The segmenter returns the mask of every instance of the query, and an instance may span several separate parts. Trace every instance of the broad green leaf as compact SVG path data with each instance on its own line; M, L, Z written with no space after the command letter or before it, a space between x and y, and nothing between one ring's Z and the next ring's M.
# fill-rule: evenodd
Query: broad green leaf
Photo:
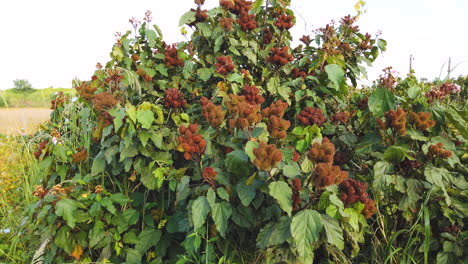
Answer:
M229 194L227 192L225 188L221 187L216 189L218 196L222 199L229 202L230 198L229 199Z
M207 200L210 206L213 207L216 202L216 195L215 191L211 188L209 190L208 188L207 195Z
M289 105L291 105L290 95L291 91L291 88L287 86L281 85L283 86L279 86L277 89L278 92L281 96L288 104Z
M98 244L104 237L104 224L102 221L98 220L99 221L95 221L92 228L89 233L89 246L92 248Z
M314 254L312 246L312 243L318 241L320 232L323 226L322 219L320 213L314 210L307 209L302 211L297 214L292 218L291 227L291 234L295 243L299 255L303 262L311 263L313 259Z
M342 84L344 80L344 73L340 66L339 66L336 64L327 64L329 65L325 66L325 70L328 75L328 79L334 84L334 88L337 90L339 90L339 89Z
M137 110L137 114L136 114L138 122L142 125L142 128L148 129L151 127L152 123L154 120L154 113L150 110L140 109L142 110Z
M212 69L210 68L201 68L197 70L197 73L201 80L206 81L210 78L212 73Z
M148 41L148 43L151 48L155 48L156 42L156 41L158 38L155 31L149 29L145 30L145 31Z
M369 109L375 116L379 117L383 116L384 113L390 110L395 108L396 102L396 98L394 94L388 89L383 88L379 88L375 90L374 90L372 94L370 96L368 102Z
M296 163L289 165L285 165L283 168L283 173L286 177L291 178L293 178L301 174L301 172L300 168L297 163Z
M246 154L247 154L251 161L253 162L255 158L255 155L253 153L253 149L258 147L259 143L256 141L248 141L246 144L244 149Z
M393 162L400 162L404 160L407 156L407 149L400 146L390 146L384 153L384 157L386 161Z
M257 63L257 57L252 49L248 48L247 48L243 50L244 55L254 64L252 65L256 65Z
M238 176L245 176L249 175L249 173L251 166L249 162L249 158L245 152L240 150L235 150L226 155L225 164L226 167L228 171L229 172Z
M232 210L228 202L221 202L221 203L217 203L212 206L212 217L215 223L217 229L223 238L224 237L225 237L228 225L228 220L231 216L232 212Z
M291 216L292 210L292 191L288 184L286 182L280 181L276 181L278 182L273 182L269 184L269 194L277 200L279 204L281 209L285 211L289 216Z
M236 186L236 190L240 200L243 205L247 207L252 201L255 197L256 193L255 187L252 185L246 185L244 181L242 181Z
M158 64L155 68L156 72L157 71L164 76L168 77L166 76L168 76L167 67L163 64Z
M99 152L94 159L93 162L91 169L91 175L93 176L103 172L106 166L106 160L104 154L101 152Z
M76 221L75 216L75 211L76 211L78 207L78 203L77 201L66 198L62 198L56 203L55 210L56 215L59 216L63 217L69 227L74 228L75 226Z
M338 249L343 250L344 248L343 230L340 226L338 221L326 215L322 215L322 220L325 231L327 238L328 243L335 245Z
M135 249L139 251L139 252L143 254L148 251L151 247L156 245L159 241L161 237L161 231L159 230L154 229L150 228L146 228L138 235L138 239L139 241L136 246Z
M291 219L288 217L284 216L280 218L279 222L271 222L265 225L259 232L256 240L256 244L259 249L265 249L271 246L279 245L283 243L291 237L291 229L290 231Z
M416 86L413 86L409 88L407 94L408 92L408 96L410 99L414 99L416 98L420 95L421 91L421 88L419 86L415 85Z
M115 203L119 203L120 205L124 205L132 201L131 200L131 199L126 196L122 193L115 193L110 196L111 201Z
M279 77L271 77L267 84L267 89L270 93L272 95L276 95L277 93L280 82L280 81Z
M127 115L128 115L131 121L135 124L137 119L136 114L136 110L135 106L131 105L133 104L127 103L125 107Z
M111 213L115 215L116 213L117 212L115 207L110 199L111 198L105 197L98 202L104 207Z
M451 204L451 200L450 196L447 192L445 184L445 182L450 182L451 177L450 173L447 169L443 168L439 168L431 166L427 166L424 171L424 175L425 175L427 181L443 191L447 205L450 206Z
M467 116L466 111L464 113L461 111L457 111L456 107L449 107L445 113L446 116L448 121L458 130L465 140L468 140L468 128L466 120Z
M158 167L160 168L156 168L153 172L153 174L156 179L157 189L161 188L162 184L163 183L165 178L165 173L170 169L166 167Z
M123 58L123 54L122 47L115 45L112 50L112 58L114 58L119 62L121 62Z
M265 0L255 0L255 1L252 6L252 8L249 13L253 14L258 13L261 8L264 1Z
M196 230L205 224L206 216L207 216L211 209L209 204L205 196L199 196L192 204L192 220L194 224L194 229Z
M189 11L185 13L184 13L180 19L179 22L179 27L180 27L186 24L189 24L195 21L196 20L195 16L195 12L193 11Z

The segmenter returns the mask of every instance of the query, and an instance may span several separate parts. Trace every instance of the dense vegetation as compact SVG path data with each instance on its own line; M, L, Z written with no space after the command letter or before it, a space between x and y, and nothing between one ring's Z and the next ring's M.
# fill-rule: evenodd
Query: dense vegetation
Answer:
M135 36L130 31L119 37L111 52L111 60L103 67L99 66L90 81L75 82L78 101L59 93L54 99L51 120L34 137L37 174L42 178L32 194L38 198L29 207L19 232L13 234L38 251L9 260L21 262L21 257L47 263L107 261L117 263L463 263L467 250L464 226L468 211L466 152L468 135L464 102L467 88L451 81L428 84L419 83L413 75L397 80L387 68L372 88L356 90L358 78L386 47L384 40L360 32L355 17L348 16L317 30L315 35L301 37L302 45L292 48L290 30L296 19L285 1L220 0L220 6L208 11L203 9L203 0L195 0L196 6L181 17L181 25L188 25L193 31L189 41L168 45L157 26L150 27L151 16L148 12L142 24L133 21Z

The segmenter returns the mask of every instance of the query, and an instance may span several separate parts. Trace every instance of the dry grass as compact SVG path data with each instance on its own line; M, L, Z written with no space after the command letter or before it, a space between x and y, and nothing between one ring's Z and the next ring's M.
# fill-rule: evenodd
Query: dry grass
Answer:
M30 133L36 131L37 126L50 118L51 109L39 108L6 108L4 109L0 109L0 134L11 135L17 135L23 133Z

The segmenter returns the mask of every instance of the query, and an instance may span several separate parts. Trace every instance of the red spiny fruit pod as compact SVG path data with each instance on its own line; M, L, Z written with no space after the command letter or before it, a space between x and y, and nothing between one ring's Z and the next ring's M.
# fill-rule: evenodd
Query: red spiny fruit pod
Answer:
M364 207L361 213L368 219L368 218L372 217L372 216L377 210L375 203L375 201L371 199L368 199L366 203L365 202Z
M40 160L39 159L44 149L46 149L46 147L48 143L48 141L44 140L46 141L41 142L38 147L37 151L33 153L36 159L36 160ZM45 153L44 157L48 155L47 151L45 151Z
M368 97L365 97L361 99L358 102L358 107L359 109L364 110L368 108Z
M177 48L175 44L173 44L165 47L164 53L166 64L166 66L174 66L174 67L178 66L182 66L184 65L184 61L183 60L179 58Z
M230 31L232 30L232 26L233 20L232 18L220 18L219 23L220 21L220 26L226 31Z
M212 103L208 98L204 97L202 97L200 101L200 102L202 106L202 114L207 122L213 127L215 128L219 127L222 123L224 119L225 115L225 112L223 111L221 106L217 106Z
M341 122L345 124L348 122L348 119L350 116L349 112L338 112L331 116L330 120L334 123L337 124Z
M339 191L340 189L341 194L340 198L346 206L349 205L359 202L365 204L368 200L369 199L367 191L368 185L367 183L348 178L348 179L344 180L339 186Z
M80 163L84 161L88 158L88 153L86 149L81 149L83 150L78 151L72 156L73 158L72 162L75 163Z
M275 47L271 48L270 52L270 56L267 57L267 61L268 61L273 64L278 66L282 66L292 61L293 61L293 56L289 53L289 49L286 45L281 48Z
M329 163L318 163L315 168L312 178L317 189L321 189L334 184L338 184L347 178L348 175L347 172L340 170L339 166L334 166Z
M285 14L281 14L275 22L274 25L278 27L281 30L287 30L293 27L294 25L293 19L294 17L290 15Z
M242 129L246 129L252 126L261 121L262 115L260 112L260 105L252 105L246 102L245 97L240 95L229 94L230 100L226 104L229 111L233 118L228 120L228 124L231 129L235 128Z
M216 72L223 75L226 75L234 71L235 66L230 56L220 56L216 58L217 62L216 64L215 62Z
M66 97L62 91L59 91L56 96L55 99L51 100L51 105L50 109L53 110L54 110L60 107L63 107L68 98Z
M273 103L268 107L264 108L262 111L262 115L267 118L272 117L270 116L275 116L279 118L283 118L284 115L287 108L288 108L288 104L285 102L281 100L279 100L274 103Z
M267 123L267 127L271 137L274 138L283 139L287 136L286 132L290 126L291 125L290 121L279 118L277 116L273 115L271 116L270 116Z
M93 100L93 104L95 109L99 112L103 112L108 110L115 106L118 102L114 96L111 92L104 92L102 93L96 94Z
M391 127L394 129L402 136L406 135L406 112L401 108L400 107L397 111L391 110L387 112L384 114L386 121L386 123L387 127Z
M273 35L270 29L269 28L265 28L263 31L263 33L262 40L263 44L267 45L270 44L273 38Z
M239 94L245 96L246 101L251 104L255 105L258 104L262 104L265 100L260 94L260 90L254 85L250 85L246 84L242 89Z
M452 156L452 152L448 150L444 150L444 146L443 143L439 142L439 143L429 146L427 155L428 159L440 158L445 159L449 158Z
M166 107L181 108L185 106L187 102L186 99L183 99L183 95L178 89L174 88L170 88L170 89L165 90L165 99L164 104Z
M268 145L265 141L260 141L258 148L253 149L253 153L255 157L253 164L260 170L269 171L277 165L283 158L282 152L276 149L276 146L273 144Z
M248 11L241 11L241 12L238 19L236 21L241 27L243 31L249 31L253 30L257 28L257 23L255 14L249 14Z
M322 162L329 163L333 163L334 157L336 151L335 147L333 143L331 143L329 139L325 137L325 138L322 139L322 143L321 144L317 142L313 143L311 148L307 154L308 159L312 161L313 161L317 163Z
M214 188L215 186L215 179L218 173L211 167L205 167L202 173L202 177L204 181L208 183L210 186Z
M195 21L194 21L187 25L191 26L195 26L198 23L202 22L206 22L208 19L208 17L207 10L202 10L200 6L196 8L198 9L191 9L192 12L195 12Z
M97 88L92 86L87 82L81 82L81 84L75 88L77 92L80 97L87 101L92 101L95 95L94 94L97 89Z
M300 179L299 178L295 178L292 180L293 192L292 197L293 207L293 211L295 211L298 209L302 202L302 200L300 196L300 192L302 189L302 184Z
M307 77L307 73L303 71L302 71L298 68L293 68L292 72L291 70L291 75L295 78L303 78Z
M410 112L409 120L411 124L412 123L415 124L416 128L422 130L426 130L434 126L436 123L435 121L430 119L431 117L431 113L429 112L421 112L417 113L413 112Z
M204 153L206 145L206 142L201 135L196 133L198 129L198 124L191 124L187 127L183 126L184 125L179 126L179 135L178 139L179 147L177 148L182 148L184 151L184 158L190 161L193 157L193 155L200 155Z
M297 118L302 124L306 126L315 124L320 127L321 126L326 122L326 119L321 109L310 107L305 107L297 116Z

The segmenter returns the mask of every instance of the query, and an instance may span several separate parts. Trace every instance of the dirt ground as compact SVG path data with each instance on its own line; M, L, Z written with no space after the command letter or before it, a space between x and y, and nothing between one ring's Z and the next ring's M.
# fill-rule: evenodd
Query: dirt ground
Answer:
M15 134L27 133L31 132L35 130L39 124L45 121L49 118L51 111L50 109L42 108L0 108L0 134L12 135Z

